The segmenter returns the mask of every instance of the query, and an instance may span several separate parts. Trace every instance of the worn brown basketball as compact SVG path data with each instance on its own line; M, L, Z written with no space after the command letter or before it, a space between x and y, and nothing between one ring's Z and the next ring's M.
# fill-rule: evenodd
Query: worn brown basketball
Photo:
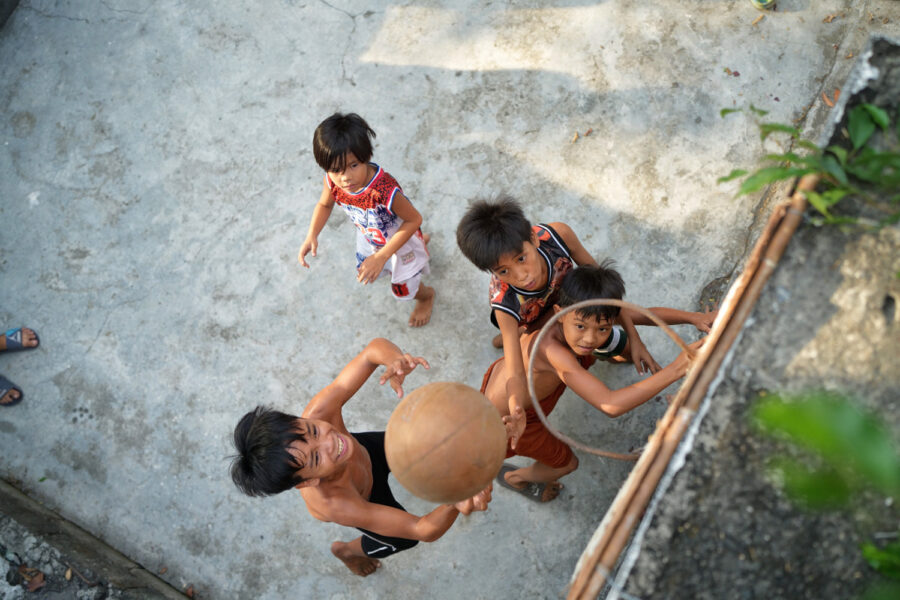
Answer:
M505 428L496 409L483 394L466 385L449 382L434 382L414 390L396 407L387 425L385 437L385 452L389 467L398 481L414 495L432 502L450 504L470 498L485 488L498 473L505 456L506 444Z

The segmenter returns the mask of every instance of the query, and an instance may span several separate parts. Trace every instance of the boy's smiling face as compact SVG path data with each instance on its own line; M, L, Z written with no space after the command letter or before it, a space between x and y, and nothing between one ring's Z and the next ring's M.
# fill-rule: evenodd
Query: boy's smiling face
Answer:
M354 447L350 439L326 421L312 419L298 418L296 428L305 434L306 441L296 440L288 447L288 451L302 467L298 474L306 480L296 487L304 487L317 484L321 480L335 474L346 464L353 454Z
M352 152L348 152L345 157L344 169L340 171L328 171L327 173L333 184L350 193L355 193L364 188L371 178L369 163L359 161Z
M563 336L568 347L579 356L588 356L597 348L604 346L607 342L612 332L613 322L603 317L599 318L592 316L582 315L576 310L562 316L559 321ZM560 308L555 306L555 311L559 312Z
M498 262L490 271L504 283L526 291L537 291L546 287L548 280L547 263L537 249L539 243L533 231L530 240L524 243L520 251L507 253L500 256Z

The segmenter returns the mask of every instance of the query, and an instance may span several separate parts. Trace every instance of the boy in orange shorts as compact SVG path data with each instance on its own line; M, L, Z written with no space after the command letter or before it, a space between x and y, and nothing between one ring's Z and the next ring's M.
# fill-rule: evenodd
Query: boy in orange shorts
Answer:
M671 363L647 378L619 390L612 390L586 369L598 358L615 362L627 362L630 341L619 323L625 312L614 306L592 306L563 315L546 335L540 348L533 348L539 331L526 332L520 339L522 354L526 365L536 351L534 370L532 376L536 395L545 414L550 414L567 386L589 403L609 416L616 417L646 402L685 374L690 361L683 352ZM551 434L539 419L530 401L510 413L507 395L508 374L501 357L486 371L481 390L496 407L508 429L513 431L521 420L525 420L525 428L515 447L507 446L507 457L519 455L536 459L533 464L522 469L506 462L496 479L502 486L518 492L535 501L546 502L556 497L562 487L558 479L576 469L579 461L568 445ZM624 282L609 260L598 266L581 266L569 272L562 281L558 301L553 307L554 313L583 300L606 298L622 299L625 292ZM717 313L688 312L667 308L650 308L667 324L694 324L699 331L708 332ZM633 311L627 311L634 325L654 325L651 320ZM697 349L702 343L701 339L690 346Z

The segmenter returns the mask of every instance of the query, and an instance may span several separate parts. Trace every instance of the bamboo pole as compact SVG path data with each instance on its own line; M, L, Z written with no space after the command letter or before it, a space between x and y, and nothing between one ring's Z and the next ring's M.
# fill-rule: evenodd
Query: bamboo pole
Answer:
M642 456L615 498L599 528L600 535L587 557L583 556L578 565L567 595L568 600L594 600L616 563L634 528L642 515L690 421L744 324L800 222L806 206L805 192L814 189L820 178L810 174L801 179L790 201L777 207L748 259L744 269L728 293L708 339L698 354L696 367L691 371L651 438Z

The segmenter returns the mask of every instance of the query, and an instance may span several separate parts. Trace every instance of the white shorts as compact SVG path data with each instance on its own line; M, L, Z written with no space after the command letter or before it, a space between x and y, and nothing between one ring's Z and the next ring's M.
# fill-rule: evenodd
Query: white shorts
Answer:
M418 292L422 275L430 274L429 256L421 231L417 232L396 252L386 264L379 278L383 275L390 274L392 292L395 298L402 300L413 300ZM364 260L376 252L378 248L372 245L361 232L357 231L357 247L356 251L357 269Z

